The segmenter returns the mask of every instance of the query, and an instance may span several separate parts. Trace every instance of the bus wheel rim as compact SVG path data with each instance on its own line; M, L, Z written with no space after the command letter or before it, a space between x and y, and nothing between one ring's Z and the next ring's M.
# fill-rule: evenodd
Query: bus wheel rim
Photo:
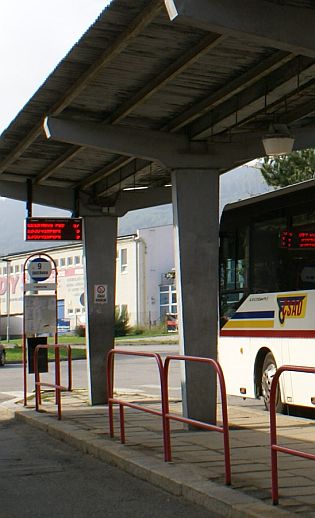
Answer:
M262 375L262 390L264 401L269 404L270 400L270 394L272 381L274 376L276 372L276 366L272 363L267 366Z

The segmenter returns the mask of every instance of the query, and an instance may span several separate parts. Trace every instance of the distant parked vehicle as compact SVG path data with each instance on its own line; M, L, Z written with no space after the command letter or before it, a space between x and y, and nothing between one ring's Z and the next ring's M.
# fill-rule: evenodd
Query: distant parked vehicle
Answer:
M166 313L166 322L167 332L174 332L174 333L178 332L178 318L177 313Z
M0 367L4 366L5 365L6 353L5 348L1 343L0 346Z

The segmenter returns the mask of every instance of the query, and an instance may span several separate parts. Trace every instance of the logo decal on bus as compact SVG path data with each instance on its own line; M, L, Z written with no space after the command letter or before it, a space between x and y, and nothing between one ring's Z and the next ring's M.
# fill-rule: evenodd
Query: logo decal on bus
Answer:
M279 310L278 315L280 324L284 325L286 318L304 318L306 309L307 299L307 294L297 294L292 295L288 296L277 296L277 302Z

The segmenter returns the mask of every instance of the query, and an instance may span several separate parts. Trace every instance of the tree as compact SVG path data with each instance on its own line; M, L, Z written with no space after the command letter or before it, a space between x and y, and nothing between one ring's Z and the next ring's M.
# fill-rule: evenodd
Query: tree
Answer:
M265 157L261 168L261 172L268 185L276 187L283 187L314 178L315 178L315 149L307 149L299 151L295 151L287 155L283 155L276 157Z
M129 325L129 316L127 310L127 309L124 305L120 310L118 306L116 306L115 311L115 336L125 336L129 331L130 330Z
M130 331L129 322L129 316L127 310L127 308L123 306L121 311L117 305L115 308L115 316L114 333L115 337L120 336L125 336ZM86 329L85 325L77 325L75 331L76 336L85 337L86 335Z

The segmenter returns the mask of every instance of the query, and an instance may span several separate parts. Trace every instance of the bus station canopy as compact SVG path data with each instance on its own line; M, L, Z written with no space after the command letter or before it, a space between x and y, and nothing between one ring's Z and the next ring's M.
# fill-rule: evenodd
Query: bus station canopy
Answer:
M315 146L315 126L315 7L313 0L113 0L57 67L0 137L0 195L8 197L38 203L67 209L84 218L84 233L87 315L89 392L92 405L106 403L106 381L104 373L104 357L114 342L115 283L117 218L130 210L171 202L173 206L176 280L179 304L180 349L185 355L217 359L218 321L217 311L219 238L219 175L237 166L264 155L262 138L293 138L295 149ZM201 364L185 365L182 381L184 414L198 420L216 421L216 376L203 371ZM108 297L106 303L100 305L95 298L95 287L106 284Z
M264 155L262 140L265 135L293 136L295 149L315 146L315 41L314 37L315 9L313 0L137 0L113 0L52 73L0 137L0 195L26 201L30 193L30 183L34 202L72 210L78 215L84 210L121 215L132 209L171 202L170 172L173 168L198 167L215 169L222 173L250 160Z

